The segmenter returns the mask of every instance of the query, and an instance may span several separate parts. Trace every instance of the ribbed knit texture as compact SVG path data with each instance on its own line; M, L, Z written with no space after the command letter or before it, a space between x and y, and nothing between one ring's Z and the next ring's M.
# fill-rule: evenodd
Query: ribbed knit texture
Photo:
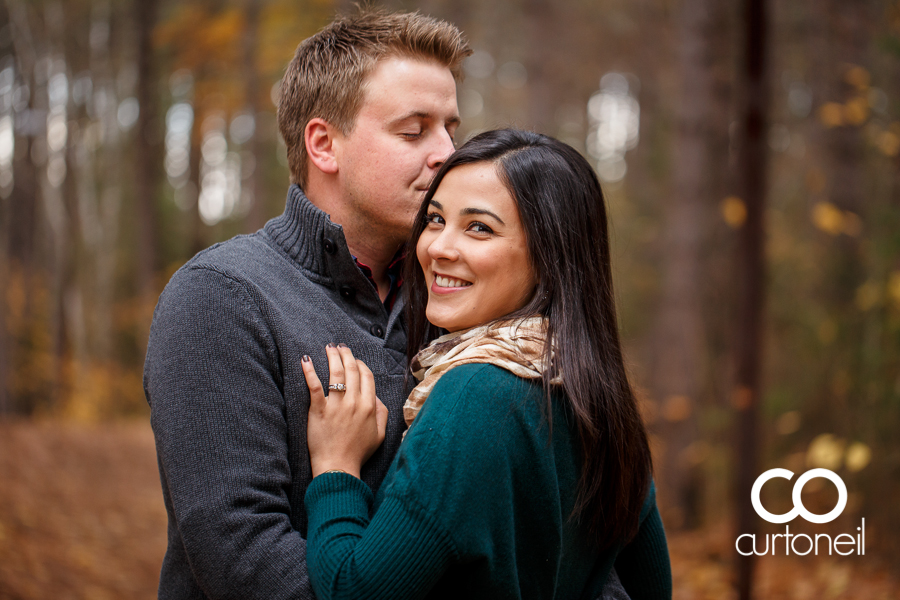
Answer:
M334 473L317 477L306 492L309 521L308 562L318 600L361 598L448 598L485 599L522 598L594 599L599 596L617 554L597 552L576 522L569 518L574 505L578 474L577 447L568 429L562 400L554 401L554 429L551 441L543 414L543 389L491 364L465 364L452 369L439 380L408 433L373 505L368 487L349 475ZM663 530L652 491L644 506L640 533L615 564L617 568L644 577L633 598L672 598L671 579Z
M255 234L237 237L198 253L173 276L156 306L144 371L145 393L150 404L164 498L169 518L168 547L160 578L159 598L313 599L306 568L306 513L302 499L311 480L306 435L309 395L301 367L301 356L310 355L323 382L328 380L325 344L343 342L374 371L379 396L390 409L386 443L362 469L364 483L377 489L401 440L404 387L406 334L399 320L403 305L398 301L389 315L370 282L361 273L349 253L341 228L307 200L299 187L290 188L284 213Z

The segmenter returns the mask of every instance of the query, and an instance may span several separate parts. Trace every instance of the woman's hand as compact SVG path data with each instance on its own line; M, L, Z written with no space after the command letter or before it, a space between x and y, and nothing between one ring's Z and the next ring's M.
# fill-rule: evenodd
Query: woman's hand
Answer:
M349 348L342 344L337 347L330 345L326 347L330 376L329 385L344 384L345 391L331 389L326 399L323 387L308 356L303 356L302 367L310 392L310 405L308 419L307 438L313 477L329 470L341 470L358 477L363 463L371 456L384 440L388 413L386 406L376 397L373 373L363 362L354 358Z

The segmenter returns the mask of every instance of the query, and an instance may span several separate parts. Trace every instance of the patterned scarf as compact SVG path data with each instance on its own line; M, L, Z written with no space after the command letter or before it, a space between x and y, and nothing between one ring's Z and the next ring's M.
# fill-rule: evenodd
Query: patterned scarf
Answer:
M415 356L410 367L413 374L420 382L410 393L403 410L407 425L411 424L441 376L454 367L468 363L489 363L500 367L526 379L540 379L546 367L543 356L546 334L546 323L543 317L530 317L522 320L495 322L439 337ZM561 377L557 376L550 382L556 385L561 384Z

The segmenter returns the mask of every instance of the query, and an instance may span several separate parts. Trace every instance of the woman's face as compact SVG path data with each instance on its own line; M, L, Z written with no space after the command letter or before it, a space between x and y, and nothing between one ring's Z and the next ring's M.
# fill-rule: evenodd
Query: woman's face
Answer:
M524 230L520 221L515 201L497 176L495 164L475 163L454 168L444 176L428 207L426 227L418 239L417 254L428 288L427 319L436 326L452 331L465 329L488 322L522 308L533 294L537 281L529 256Z

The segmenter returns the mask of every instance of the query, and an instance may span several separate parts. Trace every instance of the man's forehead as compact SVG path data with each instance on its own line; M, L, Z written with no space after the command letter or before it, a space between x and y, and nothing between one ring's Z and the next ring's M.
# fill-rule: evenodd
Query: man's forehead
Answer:
M361 111L381 113L379 117L388 118L392 121L419 118L440 118L446 120L458 118L456 102L456 85L449 68L435 61L416 58L390 56L379 61L369 74L361 89L362 95Z

